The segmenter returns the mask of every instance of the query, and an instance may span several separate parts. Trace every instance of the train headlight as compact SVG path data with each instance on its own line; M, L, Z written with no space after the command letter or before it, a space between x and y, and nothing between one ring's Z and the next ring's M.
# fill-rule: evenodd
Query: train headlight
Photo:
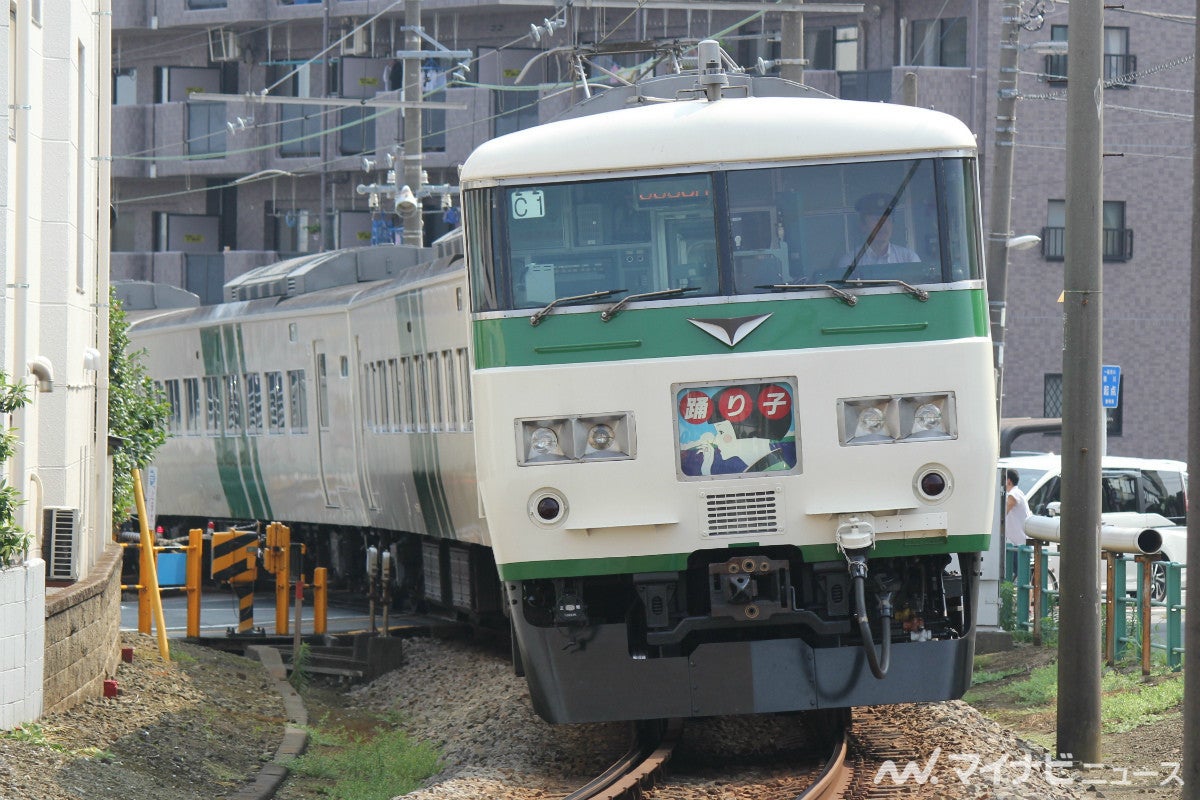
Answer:
M912 440L951 439L956 438L954 394L950 393L902 397L898 399L898 411L901 429L904 434L904 439Z
M595 451L603 451L609 449L615 442L615 434L612 428L605 424L601 423L594 426L588 431L587 440L587 444L589 448Z
M537 419L517 420L518 462L521 466L552 463L575 463L584 461L633 459L635 455L633 415L628 413L579 416L550 419Z
M846 399L839 400L839 434L842 445L874 444L922 440L957 439L954 393L941 394L900 395Z

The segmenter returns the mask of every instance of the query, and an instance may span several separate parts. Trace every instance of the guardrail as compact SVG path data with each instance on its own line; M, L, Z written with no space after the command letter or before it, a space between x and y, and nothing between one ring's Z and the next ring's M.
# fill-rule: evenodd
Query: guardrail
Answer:
M1184 649L1182 633L1184 605L1182 599L1184 565L1176 562L1159 562L1150 557L1104 552L1103 556L1109 566L1104 600L1105 656L1107 664L1112 665L1127 647L1135 647L1140 652L1143 674L1149 674L1152 650L1163 651L1168 668L1180 670ZM1048 622L1057 627L1058 590L1056 577L1048 566L1043 543L1035 540L1032 545L1005 545L1006 564L1016 562L1016 574L1011 580L1015 590L1015 611L1013 625L1016 630L1029 632L1034 643L1041 644L1044 624ZM1150 593L1152 564L1161 566L1165 575L1165 592L1162 600L1154 600ZM1151 614L1153 608L1165 609L1163 636L1155 640ZM1131 596L1127 589L1128 566L1132 562L1138 571L1137 590Z

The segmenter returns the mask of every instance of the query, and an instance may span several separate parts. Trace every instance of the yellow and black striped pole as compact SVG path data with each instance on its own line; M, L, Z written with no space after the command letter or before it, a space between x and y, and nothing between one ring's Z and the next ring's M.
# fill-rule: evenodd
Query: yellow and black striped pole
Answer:
M245 633L253 630L254 582L257 574L256 557L258 546L258 535L253 532L228 531L212 533L211 568L213 581L229 583L237 599L239 615L237 633Z

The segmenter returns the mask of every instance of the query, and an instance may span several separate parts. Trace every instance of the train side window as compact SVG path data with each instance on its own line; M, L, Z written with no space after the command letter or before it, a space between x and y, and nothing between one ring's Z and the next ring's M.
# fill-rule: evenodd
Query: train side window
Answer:
M193 377L183 379L184 397L185 401L184 408L184 427L187 434L194 435L199 432L201 416L200 387L198 378Z
M170 415L168 421L168 430L172 433L177 433L181 431L182 410L180 400L180 388L178 379L170 379L165 381L165 388L167 400L169 405Z
M429 430L429 405L427 388L428 384L427 368L424 357L416 354L413 359L415 382L415 400L416 404L415 413L416 431L425 432Z
M402 430L406 432L414 432L417 428L416 371L416 366L412 357L402 357L401 362L403 384L400 389L403 400L403 419Z
M208 435L217 436L221 435L224 423L222 398L221 393L221 383L218 376L206 376L204 382L206 401L206 413L205 430Z
M401 401L399 363L397 358L388 359L387 383L384 389L388 397L388 403L392 411L392 431L398 431L402 429L402 417Z
M261 376L257 373L246 373L244 377L246 389L246 430L249 435L261 435L263 426L261 383Z
M320 352L317 357L317 398L318 424L322 430L329 429L328 388L328 375L326 354Z
M279 434L283 432L286 424L283 374L277 371L266 373L268 389L268 432L272 434Z
M380 413L380 427L382 432L390 432L392 428L392 410L389 402L390 393L388 389L390 383L389 379L388 362L380 359L377 363L379 378L376 388Z
M243 421L243 400L239 376L235 374L224 375L226 413L226 434L235 435L241 433Z
M443 396L439 355L435 352L426 356L429 372L428 382L430 394L430 429L436 431L444 429Z
M288 376L290 427L293 433L307 433L308 426L307 413L306 382L305 370L288 370Z
M374 364L363 364L361 376L362 422L364 430L374 431L376 427L374 405L373 376Z
M456 385L458 373L455 368L453 351L447 350L442 352L443 370L446 386L446 401L447 409L445 430L458 430L460 426L458 406L458 393Z
M461 429L465 431L473 430L473 421L471 399L470 366L467 348L460 348L456 351L457 357L457 366L458 370L461 402Z

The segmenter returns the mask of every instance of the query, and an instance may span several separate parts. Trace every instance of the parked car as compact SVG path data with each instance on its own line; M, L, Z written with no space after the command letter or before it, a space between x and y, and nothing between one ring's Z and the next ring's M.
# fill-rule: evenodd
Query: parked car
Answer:
M1186 562L1187 471L1185 463L1180 461L1109 456L1102 460L1101 524L1125 527L1153 527L1159 530L1164 542L1157 562L1151 565L1151 597L1158 602L1166 598L1166 573L1163 561ZM1026 494L1032 514L1043 516L1056 515L1061 505L1061 458L1058 454L1004 458L999 463L1001 468L1015 468L1020 476L1020 487ZM1134 592L1137 588L1137 570L1131 566L1127 570L1127 591ZM1057 548L1051 548L1047 554L1051 575L1057 576Z

